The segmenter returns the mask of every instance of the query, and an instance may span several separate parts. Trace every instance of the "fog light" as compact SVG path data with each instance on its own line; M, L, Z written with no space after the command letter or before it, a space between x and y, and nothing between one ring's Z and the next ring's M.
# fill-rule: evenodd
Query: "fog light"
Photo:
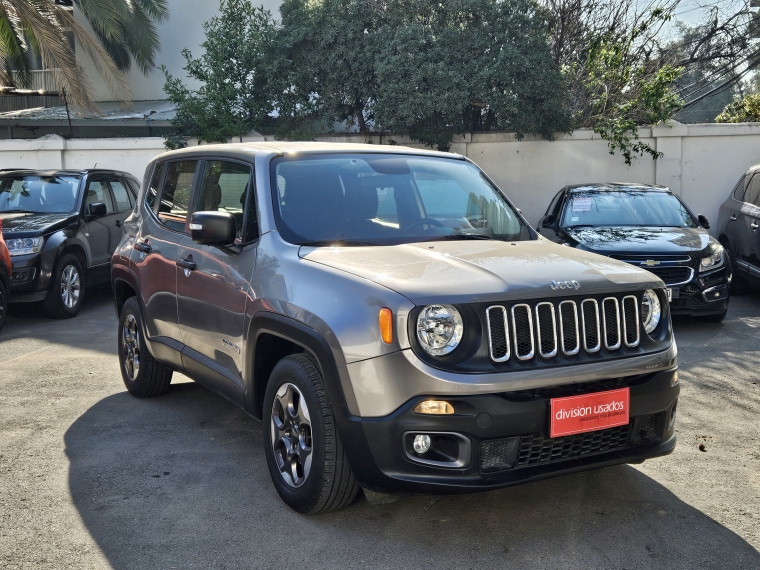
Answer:
M450 403L443 401L428 400L419 403L415 408L413 412L425 414L445 415L454 414L454 408Z
M427 435L416 435L414 439L413 446L415 452L419 454L423 454L427 452L430 448L431 444L431 438Z

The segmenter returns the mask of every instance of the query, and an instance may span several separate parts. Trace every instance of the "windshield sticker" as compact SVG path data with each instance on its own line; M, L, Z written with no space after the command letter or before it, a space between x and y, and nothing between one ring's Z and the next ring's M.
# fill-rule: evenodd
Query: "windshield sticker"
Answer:
M574 216L572 217L571 218L571 222L575 222L579 221L579 217L578 216Z
M591 197L585 198L578 197L573 199L572 212L589 212L591 209L592 201Z

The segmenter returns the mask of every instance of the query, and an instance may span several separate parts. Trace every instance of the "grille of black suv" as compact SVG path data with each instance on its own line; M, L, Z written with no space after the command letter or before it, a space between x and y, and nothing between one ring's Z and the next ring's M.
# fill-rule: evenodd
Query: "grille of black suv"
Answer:
M638 299L634 296L630 295L620 298L607 296L600 302L592 298L579 301L566 300L557 304L547 301L532 304L520 303L511 306L493 305L486 309L490 355L493 362L506 362L513 356L520 361L532 360L537 356L546 359L556 356L560 351L567 356L575 355L582 349L589 353L598 352L603 346L610 351L619 350L623 344L632 348L638 346L640 340Z
M483 441L480 446L480 466L482 471L489 472L521 468L579 458L628 448L653 442L657 436L657 425L660 414L652 414L631 419L629 424L592 432L553 438L541 433L532 434L510 438Z
M662 279L666 285L671 285L684 283L690 281L693 275L693 270L689 267L652 267L654 268L644 267Z
M645 256L635 255L612 255L611 257L643 268L653 273L662 279L666 285L682 284L691 280L694 275L694 270L689 265L692 261L689 256L678 256L656 255Z

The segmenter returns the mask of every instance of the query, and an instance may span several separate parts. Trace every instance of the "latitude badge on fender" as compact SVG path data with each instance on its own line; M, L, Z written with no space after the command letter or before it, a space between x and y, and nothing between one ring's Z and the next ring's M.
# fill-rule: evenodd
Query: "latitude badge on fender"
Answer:
M579 282L575 280L569 281L559 281L553 280L550 285L552 290L573 289L578 290L581 286Z

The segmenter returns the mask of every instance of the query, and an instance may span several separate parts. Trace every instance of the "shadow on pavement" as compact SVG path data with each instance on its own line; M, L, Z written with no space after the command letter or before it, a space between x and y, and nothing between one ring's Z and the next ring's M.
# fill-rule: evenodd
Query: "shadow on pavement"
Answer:
M71 496L86 526L114 568L355 568L359 567L410 568L558 567L567 568L760 568L760 554L742 538L693 507L633 467L621 466L486 493L444 497L403 497L394 504L371 507L361 495L353 505L343 511L312 517L297 515L282 504L271 483L262 450L261 425L224 400L193 383L176 384L166 397L140 401L123 392L101 400L73 423L65 435Z
M78 315L72 319L52 319L47 316L41 303L11 303L6 323L0 335L0 342L7 343L8 348L6 356L14 357L49 343L63 347L85 348L106 353L115 353L117 328L117 319L115 315L110 284L103 284L87 288L83 306Z

